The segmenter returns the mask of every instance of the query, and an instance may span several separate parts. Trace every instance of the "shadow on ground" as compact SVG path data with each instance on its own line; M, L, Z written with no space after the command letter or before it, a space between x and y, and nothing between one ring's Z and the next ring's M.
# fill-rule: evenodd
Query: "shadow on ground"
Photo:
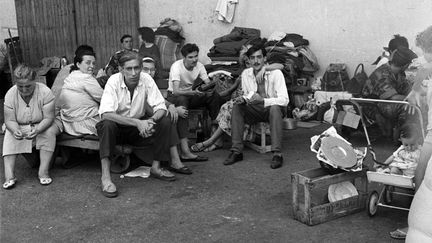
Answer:
M202 163L187 163L195 174L187 176L178 175L178 180L174 182L165 182L155 179L127 178L121 179L118 174L113 176L120 193L119 197L114 199L104 198L100 192L100 168L97 159L89 160L76 168L65 170L56 164L51 171L54 183L46 187L39 185L37 178L37 170L30 167L23 158L19 157L16 167L16 175L19 181L15 189L9 191L1 190L1 242L157 242L392 242L387 233L405 224L407 212L380 208L375 218L369 218L365 211L314 226L307 226L293 219L290 174L302 170L319 167L313 153L309 151L310 137L327 129L326 124L313 128L284 131L284 166L276 170L269 169L270 154L262 155L246 148L244 161L230 166L223 166L222 162L228 154L227 148L208 153L210 161ZM394 147L383 142L376 147L379 153L389 155ZM2 162L0 181L4 181ZM356 139L361 143L364 139L360 137Z

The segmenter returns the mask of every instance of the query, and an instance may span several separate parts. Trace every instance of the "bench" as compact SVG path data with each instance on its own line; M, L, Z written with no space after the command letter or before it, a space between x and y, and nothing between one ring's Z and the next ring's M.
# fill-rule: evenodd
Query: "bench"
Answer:
M65 133L61 133L57 138L57 146L56 150L60 153L63 168L71 168L73 164L71 164L71 150L68 148L78 148L99 151L99 141L98 137L94 135L74 136ZM116 145L116 149L115 154L111 162L111 173L122 173L128 170L130 165L130 155L133 151L132 147L128 145Z

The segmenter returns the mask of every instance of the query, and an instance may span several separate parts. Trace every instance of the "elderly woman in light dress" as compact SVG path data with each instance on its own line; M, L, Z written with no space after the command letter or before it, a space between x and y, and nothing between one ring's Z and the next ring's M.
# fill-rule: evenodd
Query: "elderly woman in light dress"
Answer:
M20 64L13 72L15 84L7 93L4 102L4 111L6 130L3 143L3 154L5 174L5 181L3 185L3 189L11 189L16 185L17 181L14 170L16 159L18 154L32 153L33 147L39 150L40 158L40 164L38 172L39 181L41 185L48 185L52 183L52 179L49 174L49 167L55 147L56 141L56 135L61 131L54 121L54 96L49 88L45 85L35 81L36 73L33 69L24 64Z

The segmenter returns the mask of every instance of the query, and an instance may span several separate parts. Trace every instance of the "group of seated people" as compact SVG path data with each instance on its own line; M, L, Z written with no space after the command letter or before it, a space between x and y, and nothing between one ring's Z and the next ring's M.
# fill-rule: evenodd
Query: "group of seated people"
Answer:
M280 70L271 66L265 67L266 51L262 44L252 44L245 50L243 59L247 61L244 72L229 89L223 98L218 92L207 92L192 88L197 81L208 85L210 80L203 64L198 61L199 47L190 43L184 45L181 50L183 58L172 64L169 75L167 99L164 99L154 80L158 65L157 55L151 56L145 54L148 47L144 40L144 55L133 49L131 35L125 35L121 39L124 49L114 54L105 69L105 74L99 77L94 77L96 56L92 47L83 44L76 49L73 64L66 66L59 73L57 78L64 78L60 87L55 83L51 91L46 85L35 82L36 72L26 64L20 64L13 72L15 84L5 96L5 118L6 132L3 145L3 152L5 167L5 176L4 189L12 189L18 181L13 172L17 154L31 153L34 146L40 151L40 164L38 177L41 185L49 185L52 181L49 170L56 144L56 137L63 132L74 136L97 135L99 140L99 154L102 169L101 184L102 194L107 197L115 197L119 194L111 178L110 169L117 144L128 144L134 147L134 155L143 160L145 156L140 148L151 147L152 166L149 175L162 180L171 181L177 179L173 173L192 174L191 170L182 162L195 161L208 161L207 157L194 154L189 146L188 135L188 110L200 107L206 108L212 121L225 120L224 126L215 128L218 138L226 127L231 131L233 143L230 154L223 164L230 165L243 159L243 131L245 122L251 124L263 121L270 122L273 157L270 168L278 168L282 166L282 121L289 100L284 78ZM161 166L161 162L169 162L168 166ZM229 99L236 89L237 96ZM202 142L199 151L206 145ZM191 147L196 149L198 143Z
M181 50L183 58L172 65L169 75L168 96L164 99L153 78L158 66L157 56L141 55L131 47L131 36L124 36L121 41L124 45L124 50L115 54L106 67L106 76L94 77L96 55L92 47L83 44L76 49L73 64L65 67L66 76L57 98L48 87L35 81L36 71L24 64L20 64L13 72L15 84L5 95L4 108L6 131L3 144L5 175L4 189L11 189L16 185L17 179L14 174L14 167L17 155L32 152L33 147L40 151L40 164L38 174L40 184L47 185L53 182L48 170L56 144L56 137L62 132L77 136L86 135L97 135L99 139L99 154L102 166L101 191L105 197L117 197L118 191L110 176L111 161L117 144L129 144L137 148L136 155L140 157L139 147L151 147L152 164L150 176L171 182L177 178L172 172L191 175L192 171L182 162L189 161L205 161L209 159L195 154L216 143L224 132L231 135L232 143L229 155L223 165L231 165L243 159L243 132L246 123L268 122L271 130L271 148L272 152L271 169L282 167L282 122L289 100L284 77L277 63L267 64L266 51L262 43L249 43L241 53L244 69L241 75L228 90L231 95L222 97L216 92L205 92L192 88L196 82L210 83L205 67L198 60L199 48L194 44L185 44ZM418 70L413 87L406 79L404 72L416 56L407 46L400 45L391 50L388 62L377 68L370 76L363 90L364 97L388 100L406 100L413 105L419 105L423 99L429 105L427 135L418 153L418 133L402 132L403 149L414 152L419 164L415 173L416 186L421 195L415 197L409 219L411 239L420 239L432 217L424 217L419 210L430 207L432 200L432 179L431 166L427 167L432 150L432 121L430 82L432 75L432 26L417 36L416 45L423 50L426 63ZM218 126L209 140L188 147L188 109L206 106L212 120L217 121ZM407 112L401 105L381 104L370 108L364 114L386 128L388 121L398 122L399 117L407 125ZM150 53L153 45L144 42L143 53ZM165 161L170 163L166 169L160 165ZM393 157L402 155L398 152Z

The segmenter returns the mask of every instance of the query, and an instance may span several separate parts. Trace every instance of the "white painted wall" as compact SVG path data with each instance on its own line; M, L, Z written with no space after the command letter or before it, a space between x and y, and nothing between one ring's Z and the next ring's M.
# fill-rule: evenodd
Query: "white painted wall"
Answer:
M310 41L310 47L317 56L322 68L318 74L322 74L323 70L330 62L346 62L352 73L358 63L363 62L369 74L374 66L370 65L382 51L382 47L387 45L393 34L400 34L406 36L413 48L416 34L432 24L432 0L426 0L239 0L233 23L228 24L218 21L214 12L217 0L140 0L140 22L141 26L157 27L160 20L169 17L177 19L183 25L186 41L197 43L201 50L199 59L206 64L210 61L206 55L208 51L213 45L212 40L230 32L234 26L249 27L261 29L262 37L267 37L274 31L281 31L300 34Z
M11 28L12 37L13 36L18 36L15 5L14 0L0 0L0 44L4 44L4 39L10 38L8 33L7 28Z

